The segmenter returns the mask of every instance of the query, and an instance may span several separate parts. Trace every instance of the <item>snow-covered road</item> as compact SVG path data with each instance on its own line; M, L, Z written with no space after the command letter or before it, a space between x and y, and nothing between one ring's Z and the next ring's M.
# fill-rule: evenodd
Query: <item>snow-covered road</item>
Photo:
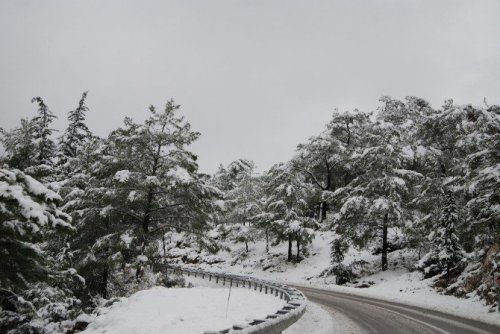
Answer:
M310 301L320 304L329 311L336 321L336 328L339 328L341 333L438 333L444 334L487 333L500 333L500 327L439 312L401 304L326 290L312 288L298 287Z

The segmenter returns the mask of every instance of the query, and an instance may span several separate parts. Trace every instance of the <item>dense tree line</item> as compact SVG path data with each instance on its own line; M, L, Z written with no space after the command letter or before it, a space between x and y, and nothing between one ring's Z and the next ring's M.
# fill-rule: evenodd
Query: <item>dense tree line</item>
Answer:
M238 212L244 212L245 240L264 238L274 244L284 241L289 243L287 260L300 261L299 245L306 246L318 229L333 230L339 237L332 241L332 266L328 271L347 280L352 276L342 262L349 245L372 250L381 256L380 270L388 270L388 253L401 248L414 249L421 259L413 265L424 272L425 277L441 276L449 288L447 292L463 295L476 292L492 304L495 298L490 275L500 265L499 207L500 156L500 106L486 106L457 105L448 99L440 109L434 109L425 100L414 97L399 100L382 96L380 107L372 112L353 111L347 112L334 112L324 131L298 146L296 153L288 162L275 165L261 175L252 174L252 170L234 168L241 165L252 165L252 162L236 161L226 168L221 167L214 179L219 187L221 180L231 180L231 188L224 200L237 205L225 206L225 213L228 218ZM253 187L259 190L250 196L237 194ZM220 220L221 225L231 225L232 219ZM292 242L297 242L297 253L292 254Z
M352 274L342 260L351 245L380 254L380 271L389 269L388 253L399 248L413 249L422 256L414 265L428 277L437 276L446 282L449 292L462 295L474 292L493 303L493 290L489 277L499 264L500 107L457 105L450 100L437 110L423 99L412 97L401 100L383 97L379 108L372 112L355 111L334 112L324 131L299 144L293 157L258 175L254 162L242 158L224 166L211 176L198 172L197 157L187 148L200 136L179 113L179 106L170 99L161 111L151 106L146 120L140 124L128 118L105 138L94 136L84 121L88 112L86 91L74 109L68 112L68 125L57 141L51 125L55 117L43 99L35 96L36 114L32 119L22 119L19 126L11 130L0 129L0 140L5 152L0 173L0 293L2 331L12 328L42 332L49 326L68 331L73 315L94 308L96 297L109 298L156 280L155 273L166 258L166 237L178 232L205 250L217 252L223 242L243 242L247 253L255 241L264 239L267 251L279 243L287 244L286 261L299 262L308 255L308 247L317 230L333 230L337 236L332 242L332 265L327 272L337 275L341 283L351 280Z

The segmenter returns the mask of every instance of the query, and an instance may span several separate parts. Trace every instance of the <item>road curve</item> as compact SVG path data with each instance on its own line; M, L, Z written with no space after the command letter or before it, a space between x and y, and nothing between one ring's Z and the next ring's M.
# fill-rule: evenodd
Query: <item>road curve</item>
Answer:
M492 325L431 310L381 300L314 288L295 286L297 289L301 290L310 301L320 304L335 313L340 313L350 319L358 328L353 332L369 333L426 333L454 334L477 333L500 333L500 328Z

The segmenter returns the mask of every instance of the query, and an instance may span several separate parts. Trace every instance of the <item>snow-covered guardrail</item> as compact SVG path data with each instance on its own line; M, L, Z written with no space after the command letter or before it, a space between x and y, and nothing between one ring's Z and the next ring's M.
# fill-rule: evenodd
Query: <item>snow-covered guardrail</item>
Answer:
M282 284L245 276L211 272L174 265L166 265L164 273L168 276L170 272L189 276L200 277L219 284L252 289L261 293L270 294L284 300L288 303L274 314L267 315L265 318L253 320L243 324L236 324L229 328L218 331L207 331L203 334L224 334L228 333L251 334L276 334L280 333L298 320L304 314L306 307L306 298L299 290Z

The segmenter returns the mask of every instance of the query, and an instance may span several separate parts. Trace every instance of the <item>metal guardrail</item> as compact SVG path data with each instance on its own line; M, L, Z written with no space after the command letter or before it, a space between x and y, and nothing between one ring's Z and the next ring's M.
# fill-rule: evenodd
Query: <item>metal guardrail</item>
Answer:
M275 314L271 314L262 319L255 319L245 324L234 325L230 328L218 331L207 331L203 334L225 334L229 333L254 334L276 334L280 333L298 320L302 316L305 311L307 298L298 290L282 284L245 276L211 272L174 265L167 264L165 267L165 273L168 277L169 272L181 274L189 276L200 277L219 284L252 289L259 292L273 295L278 298L283 299L288 303L282 309L278 310Z

